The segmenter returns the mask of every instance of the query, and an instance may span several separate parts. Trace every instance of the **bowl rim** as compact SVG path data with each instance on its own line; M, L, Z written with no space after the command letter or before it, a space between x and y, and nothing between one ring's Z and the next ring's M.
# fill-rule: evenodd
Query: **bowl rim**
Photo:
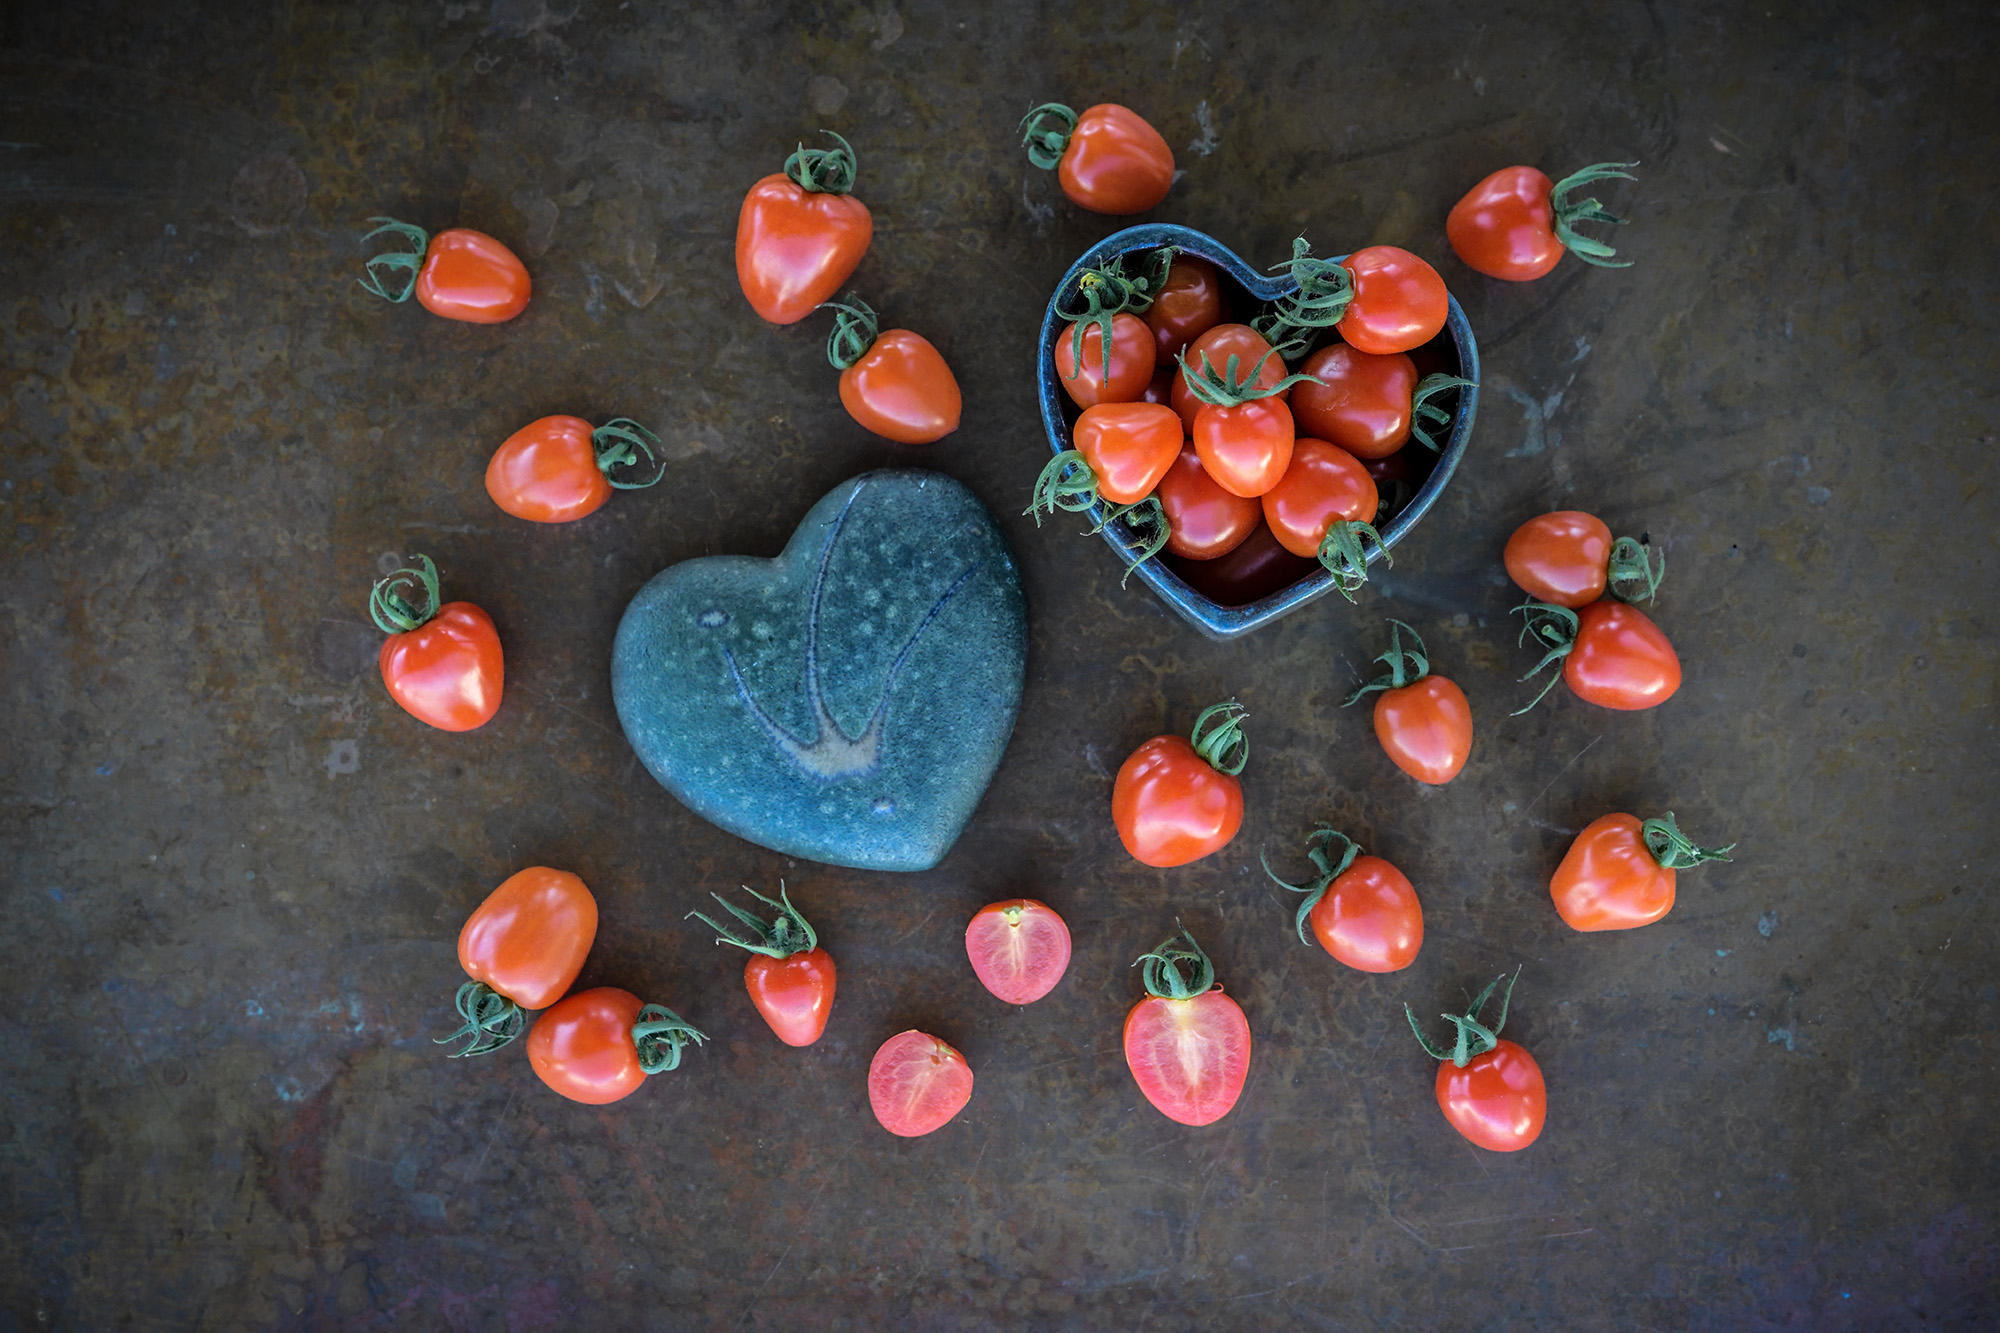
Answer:
M1079 289L1081 274L1126 254L1172 245L1223 268L1259 300L1269 301L1297 289L1290 277L1261 274L1233 251L1206 233L1176 223L1150 223L1123 229L1096 242L1079 257L1057 285L1046 307L1038 346L1037 379L1042 418L1052 453L1060 454L1071 446L1053 361L1056 339L1069 322L1058 308ZM1165 603L1210 638L1225 640L1240 637L1334 591L1334 576L1323 567L1257 601L1243 606L1224 606L1198 592L1156 558L1131 571ZM1474 382L1471 388L1461 389L1451 431L1435 466L1413 499L1381 529L1382 545L1366 551L1370 563L1399 542L1424 517L1454 473L1466 449L1476 412L1480 375L1476 340L1459 304L1448 291L1446 325L1460 360L1459 375ZM1103 505L1094 502L1085 512L1124 565L1140 555L1141 544L1104 519Z

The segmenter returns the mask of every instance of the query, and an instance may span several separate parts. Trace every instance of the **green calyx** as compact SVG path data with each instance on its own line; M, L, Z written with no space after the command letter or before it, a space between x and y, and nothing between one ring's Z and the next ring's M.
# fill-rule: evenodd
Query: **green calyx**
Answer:
M1190 734L1190 743L1197 754L1219 772L1229 776L1239 775L1246 765L1249 751L1247 737L1242 728L1248 712L1233 698L1205 709L1198 715Z
M1566 199L1570 191L1588 183L1605 179L1637 180L1626 169L1640 164L1608 162L1588 166L1556 183L1551 189L1549 199L1554 215L1554 233L1565 248L1587 263L1608 268L1630 267L1633 261L1614 261L1615 249L1596 239L1578 234L1573 228L1579 223L1625 224L1626 219L1605 212L1594 197L1571 203Z
M844 372L862 359L873 346L878 337L879 325L877 315L857 294L850 292L844 302L825 302L818 308L835 310L835 322L827 343L827 358L834 369Z
M1039 527L1043 514L1053 518L1057 511L1083 512L1098 501L1097 478L1082 453L1072 448L1054 456L1039 475L1034 487L1030 506L1024 513L1035 517Z
M1656 599L1658 587L1664 576L1665 562L1664 552L1654 553L1637 539L1622 536L1613 542L1607 566L1607 592L1618 600L1635 604L1642 600L1650 604ZM1622 591L1621 584L1642 586L1644 593ZM1658 557L1656 565L1652 558L1655 553Z
M1441 1014L1457 1029L1454 1046L1448 1051L1435 1044L1423 1031L1410 1007L1406 1004L1406 1016L1415 1035L1427 1053L1437 1060L1449 1060L1457 1067L1464 1067L1471 1059L1494 1049L1498 1044L1498 1034L1504 1027L1512 992L1520 970L1518 966L1514 977L1498 977L1482 991L1465 1014ZM1507 981L1498 1019L1489 1029L1478 1021L1479 1014L1501 980Z
M1274 301L1267 312L1251 322L1254 328L1276 347L1283 347L1286 360L1293 360L1308 350L1317 331L1339 324L1354 296L1352 275L1342 264L1312 256L1310 244L1301 236L1294 239L1292 258L1270 267L1287 270L1298 288Z
M393 250L372 256L364 261L364 277L356 281L372 294L393 303L405 303L412 295L429 242L428 234L420 228L388 217L376 216L368 220L379 225L361 237L363 243L386 233L403 241L409 248L405 250Z
M1143 983L1149 995L1170 1000L1189 1000L1210 990L1215 985L1213 964L1188 931L1182 926L1177 936L1169 936L1156 950L1137 958L1132 966L1142 966ZM1184 948L1176 939L1185 940Z
M708 1037L664 1005L646 1004L640 1009L638 1019L630 1031L643 1074L650 1076L674 1070L680 1065L683 1051L690 1043L699 1045Z
M1399 689L1423 679L1429 674L1428 659L1423 642L1415 630L1404 622L1391 618L1392 642L1389 651L1372 660L1385 664L1387 671L1361 686L1343 703L1343 707L1350 706L1372 692ZM1414 647L1406 648L1400 643L1401 632L1409 632Z
M1373 542L1386 566L1393 566L1393 560L1378 531L1369 523L1349 520L1335 520L1330 524L1317 553L1319 561L1334 577L1336 590L1351 603L1355 602L1355 594L1367 581L1367 560L1364 539Z
M435 1039L435 1044L451 1044L464 1039L466 1047L449 1053L448 1058L462 1058L487 1054L505 1047L519 1036L524 1027L524 1014L516 1002L494 991L483 982L469 981L459 987L455 996L455 1008L462 1020L460 1028L445 1037Z
M1676 870L1692 867L1709 861L1730 861L1727 853L1733 850L1735 843L1716 849L1705 849L1694 844L1679 831L1672 811L1662 816L1642 821L1641 833L1650 853L1663 869Z
M1241 357L1233 353L1227 358L1223 372L1217 373L1204 350L1200 355L1201 368L1198 372L1187 363L1185 348L1177 354L1177 360L1191 395L1204 404L1228 408L1271 397L1299 383L1317 382L1313 376L1301 374L1290 375L1268 387L1259 388L1254 385L1264 366L1277 351L1275 347L1267 350L1247 374L1240 374Z
M1059 163L1079 120L1077 113L1065 104L1050 103L1034 107L1021 121L1019 127L1023 134L1022 146L1026 149L1032 164L1041 169L1054 169Z
M817 946L816 931L791 903L781 880L780 900L773 900L743 885L743 890L778 914L769 922L712 892L712 897L741 924L726 925L700 912L689 912L688 917L700 920L717 934L717 944L727 943L754 953L780 959L811 951Z
M596 465L612 487L619 489L645 489L657 484L664 475L665 466L650 446L658 441L658 437L635 421L621 416L593 429L592 436ZM653 475L645 481L621 480L610 475L612 469L636 467L642 453L650 464L658 465Z
M1430 400L1446 392L1457 389L1478 387L1475 382L1460 377L1441 374L1428 375L1418 383L1412 395L1411 437L1433 452L1441 452L1441 446L1431 433L1434 428L1446 426L1451 422L1452 414Z
M1278 877L1261 851L1260 858L1267 875L1282 888L1305 896L1296 912L1295 927L1301 943L1312 943L1305 931L1311 913L1337 878L1348 870L1361 851L1354 841L1329 825L1320 823L1309 838L1307 856L1318 873L1317 878L1307 885L1294 885ZM1339 859L1335 860L1332 845L1339 843Z
M857 160L851 145L841 136L831 131L821 130L837 144L836 148L806 150L801 142L785 162L784 173L805 191L844 196L852 191L857 174Z
M1132 572L1165 548L1171 536L1171 526L1157 496L1148 496L1134 504L1108 507L1103 518L1085 535L1094 535L1110 522L1121 520L1140 542L1139 552L1126 566L1120 586L1125 587Z
M386 633L394 634L415 630L435 617L441 606L441 588L437 567L428 555L417 555L418 566L401 569L374 584L370 594L369 609L374 623ZM424 602L420 606L404 595L405 591L414 592L420 588L423 594Z
M1568 656L1574 648L1580 620L1576 610L1530 599L1513 611L1525 614L1526 620L1518 642L1525 643L1532 637L1546 647L1545 656L1519 680L1525 682ZM1549 678L1535 698L1511 715L1520 716L1538 704L1562 677L1560 670Z
M1058 311L1071 322L1073 370L1065 378L1074 379L1083 374L1086 329L1093 325L1100 331L1101 363L1101 384L1109 386L1115 317L1121 313L1143 314L1152 303L1166 279L1176 247L1164 247L1149 254L1141 272L1135 278L1124 271L1125 256L1120 256L1102 268L1086 270L1079 279L1078 293L1087 307L1081 312Z

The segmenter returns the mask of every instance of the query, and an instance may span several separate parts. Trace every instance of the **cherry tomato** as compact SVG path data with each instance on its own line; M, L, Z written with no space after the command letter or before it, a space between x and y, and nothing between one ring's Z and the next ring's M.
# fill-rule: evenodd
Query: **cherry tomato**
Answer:
M782 1042L795 1047L813 1045L824 1032L835 995L836 971L832 957L817 945L816 933L806 918L793 907L781 883L781 900L773 900L745 886L745 892L778 912L770 923L714 893L710 894L741 924L725 925L699 912L688 913L717 932L717 944L730 943L753 954L745 966L745 985L753 1005Z
M1272 353L1271 344L1251 326L1240 324L1220 324L1197 336L1183 351L1182 360L1199 374L1205 364L1219 375L1227 375L1229 358L1236 356L1240 374L1262 365L1248 387L1261 390L1273 388L1286 378L1283 361ZM1191 432L1203 403L1190 388L1185 370L1177 368L1170 402ZM1279 390L1273 397L1284 399L1290 390Z
M828 131L839 147L829 150L798 150L788 158L785 171L761 178L748 192L740 209L736 239L736 265L740 286L756 313L775 325L799 322L844 286L866 252L872 238L872 217L866 205L851 195L857 164L852 150L844 139Z
M1648 616L1633 606L1607 599L1574 610L1532 600L1519 609L1529 615L1523 636L1533 633L1550 647L1530 676L1561 659L1562 678L1579 698L1604 707L1626 711L1655 707L1673 695L1681 683L1682 670L1671 643ZM1534 702L1547 694L1547 686Z
M1278 878L1265 860L1266 873L1282 887L1305 896L1295 915L1295 928L1303 944L1308 923L1323 948L1338 961L1363 972L1380 973L1401 970L1414 961L1423 940L1423 914L1414 888L1401 871L1383 858L1360 854L1359 847L1343 834L1322 823L1309 840L1308 857L1320 874L1310 885L1294 885ZM1333 861L1333 843L1340 844L1340 860Z
M1298 438L1286 474L1261 499L1265 520L1279 541L1293 554L1317 558L1335 577L1335 586L1349 601L1367 579L1364 538L1381 548L1385 565L1391 560L1371 522L1379 510L1379 496L1373 479L1355 456L1322 440Z
M1607 814L1592 822L1576 837L1552 878L1550 888L1557 910L1566 924L1579 931L1623 930L1649 924L1668 914L1675 902L1677 870L1712 860L1725 860L1732 846L1712 850L1695 846L1681 834L1671 813L1644 822L1626 813Z
M1189 933L1183 930L1184 948L1172 937L1139 960L1148 995L1130 1010L1123 1031L1124 1051L1134 1079L1149 1102L1169 1119L1190 1126L1208 1125L1226 1115L1238 1101L1247 1076L1252 1044L1248 1023L1239 1005L1214 985L1212 964Z
M379 225L363 237L364 241L391 232L410 248L374 256L365 262L364 288L381 298L400 303L415 295L420 304L436 315L464 322L486 324L510 321L528 305L532 284L523 263L505 245L484 233L464 228L449 229L431 237L417 227L385 217L370 218ZM383 278L398 285L392 290Z
M437 568L428 556L417 556L421 566L400 570L375 584L370 597L371 618L389 635L379 653L380 672L391 697L412 716L445 731L464 731L480 726L494 715L501 702L504 670L500 641L492 621L482 609L466 601L441 605ZM420 607L402 593L421 588L425 600Z
M1155 336L1158 363L1168 363L1200 336L1223 321L1224 305L1220 274L1210 262L1192 255L1176 254L1161 289L1155 294L1143 318Z
M1179 420L1169 408L1147 403L1101 403L1086 409L1075 423L1072 434L1077 449L1096 478L1097 495L1116 505L1134 504L1150 495L1180 453L1183 441Z
M1043 169L1056 168L1063 193L1078 207L1103 214L1122 215L1146 211L1161 203L1173 183L1174 163L1172 151L1156 130L1136 113L1118 104L1095 104L1079 114L1060 104L1046 104L1033 109L1023 120L1024 141L1032 163Z
M523 1010L542 1009L561 997L573 983L595 938L598 911L593 897L578 876L538 866L514 874L493 891L465 922L458 940L459 961L470 980L459 987L454 1003L462 1021L459 1029L436 1042L445 1045L464 1039L467 1046L451 1053L452 1058L485 1054L507 1045L523 1031Z
M1207 708L1198 716L1189 738L1172 735L1157 736L1138 747L1121 767L1114 782L1113 818L1124 846L1141 863L1160 868L1184 865L1221 849L1238 833L1243 817L1243 796L1238 776L1247 761L1248 743L1242 732L1244 710L1233 700Z
M932 344L916 333L897 328L879 334L876 312L852 293L844 303L827 303L837 313L827 348L828 361L841 372L838 392L852 419L876 435L904 444L930 444L959 428L962 404L959 386L943 358Z
M882 1127L901 1137L918 1137L942 1128L969 1103L975 1076L962 1055L947 1043L920 1031L909 1030L892 1037L877 1050L869 1069L868 1088L871 1107Z
M1025 1005L1045 996L1061 979L1071 958L1071 937L1065 922L1055 911L1037 900L1019 899L989 904L974 915L968 925L965 940L969 960L979 980L993 995L1010 1004Z
M1174 462L1160 480L1154 492L1169 524L1168 551L1190 560L1211 560L1227 554L1242 544L1262 523L1262 510L1258 500L1237 496L1219 486L1208 474L1196 448L1185 444Z
M1107 378L1102 357L1103 326L1087 318L1071 323L1056 341L1054 356L1060 383L1077 406L1086 408L1098 404L1142 401L1155 371L1155 342L1149 329L1137 315L1120 312L1111 318L1111 368ZM1076 359L1077 331L1082 330L1083 362L1079 372Z
M1220 605L1233 607L1252 604L1305 578L1315 566L1315 562L1298 558L1285 549L1261 519L1249 538L1228 554L1210 561L1177 562L1176 572L1196 591Z
M579 520L601 507L615 489L641 489L659 482L663 469L642 483L610 479L611 469L636 465L640 452L651 462L657 461L650 446L658 438L629 418L617 418L598 428L574 416L559 415L540 418L509 437L494 454L484 475L487 492L505 513L531 521L557 523Z
M1374 728L1384 750L1396 765L1415 779L1434 785L1451 781L1462 768L1469 755L1473 735L1471 711L1463 691L1450 680L1430 673L1428 657L1420 636L1404 622L1392 619L1391 650L1375 659L1389 670L1355 692L1344 704L1349 706L1372 692L1381 692L1374 709ZM1399 636L1407 630L1415 647L1405 649Z
M1621 600L1643 600L1637 591L1625 593L1622 586L1634 583L1644 588L1643 599L1652 600L1665 571L1663 552L1654 564L1654 554L1632 538L1613 539L1609 528L1600 519L1579 511L1555 511L1526 521L1509 538L1502 558L1512 580L1534 599L1576 610L1597 600L1608 591Z
M1291 413L1284 401L1273 398L1252 400L1233 406L1204 405L1196 417L1192 438L1195 449L1213 481L1225 491L1252 500L1269 492L1285 475L1292 459L1296 435Z
M1594 198L1572 205L1566 200L1569 191L1587 182L1607 178L1636 179L1621 169L1637 163L1604 163L1588 167L1556 184L1537 168L1525 166L1502 168L1482 180L1452 208L1445 224L1448 240L1461 261L1484 275L1511 281L1526 281L1541 277L1555 267L1568 247L1582 260L1605 267L1625 267L1630 263L1606 263L1615 252L1607 245L1574 233L1577 222L1619 223L1624 220L1603 212Z
M662 1005L641 1003L637 997L619 988L603 987L574 993L542 1014L529 1034L527 1047L532 1069L551 1089L576 1102L599 1105L617 1101L637 1090L647 1076L677 1068L685 1045L705 1041L706 1037Z
M1358 351L1378 355L1404 352L1430 341L1444 327L1449 300L1441 276L1422 258L1393 246L1372 246L1352 253L1343 263L1351 278L1353 296L1337 324L1342 337Z
M1494 1151L1509 1152L1526 1148L1539 1136L1546 1118L1547 1098L1543 1075L1531 1055L1515 1042L1499 1038L1515 981L1509 978L1498 1021L1489 1030L1479 1023L1479 1015L1498 983L1498 978L1481 992L1465 1015L1444 1014L1456 1029L1455 1045L1448 1051L1434 1044L1405 1005L1411 1028L1428 1054L1442 1062L1435 1083L1436 1100L1448 1123L1471 1143Z
M1288 400L1301 431L1334 444L1363 460L1384 458L1400 450L1410 436L1412 400L1418 377L1414 363L1405 353L1377 356L1359 351L1345 343L1333 343L1316 351L1304 364L1301 371L1318 382L1296 385Z
M1172 366L1157 367L1147 387L1137 401L1171 406L1171 396L1177 368Z

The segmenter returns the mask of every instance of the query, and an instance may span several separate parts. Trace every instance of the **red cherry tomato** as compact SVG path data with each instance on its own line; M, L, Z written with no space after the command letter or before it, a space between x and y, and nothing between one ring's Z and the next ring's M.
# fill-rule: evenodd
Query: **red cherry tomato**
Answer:
M1261 364L1261 368L1248 387L1254 389L1268 389L1280 383L1286 376L1282 360L1271 353L1271 345L1254 329L1244 324L1221 324L1211 328L1194 339L1183 352L1182 359L1199 373L1205 363L1218 374L1227 374L1229 357L1237 357L1239 373L1246 374ZM1185 371L1177 368L1170 402L1191 433L1199 410L1205 405L1189 388ZM1273 398L1285 400L1290 390L1280 390Z
M504 244L481 232L462 228L449 229L429 238L420 228L379 216L370 220L381 224L363 237L364 241L387 232L397 236L409 249L376 255L365 262L364 289L398 304L414 294L421 305L436 315L458 321L485 324L504 322L521 313L531 297L531 280L520 260Z
M1505 167L1482 180L1452 208L1446 223L1447 238L1459 258L1476 271L1502 280L1525 281L1539 278L1555 267L1568 247L1582 260L1605 267L1623 267L1627 264L1606 262L1615 252L1601 242L1578 235L1573 229L1577 222L1622 222L1602 210L1595 199L1569 204L1567 193L1586 182L1607 178L1636 179L1621 169L1636 163L1604 163L1588 167L1555 184L1539 169L1526 166Z
M440 588L435 564L426 556L417 556L421 566L398 571L374 585L370 600L371 617L390 637L384 641L379 656L380 671L391 697L414 717L444 731L466 731L491 719L501 703L504 671L501 647L494 624L483 610L467 601L440 605ZM403 591L421 588L425 598L421 607L405 598Z
M458 959L470 979L459 988L455 1002L463 1024L437 1044L466 1040L465 1048L451 1053L454 1058L488 1053L509 1044L522 1031L522 1010L543 1009L562 997L572 985L594 940L598 920L595 900L578 876L538 866L517 872L496 888L466 920L458 940Z
M1310 839L1308 855L1319 875L1310 885L1295 885L1279 879L1265 861L1266 872L1280 886L1305 896L1295 916L1295 927L1303 943L1308 923L1323 948L1335 959L1360 971L1379 973L1405 969L1417 956L1423 939L1423 914L1414 888L1401 871L1383 858L1363 855L1350 838L1326 825L1320 825ZM1339 860L1334 860L1335 842L1339 844Z
M1060 383L1077 406L1086 408L1098 404L1142 401L1155 371L1155 341L1145 323L1136 314L1118 313L1111 320L1112 354L1108 380L1104 370L1101 325L1087 319L1071 323L1056 341L1054 357ZM1079 372L1075 354L1077 329L1082 328L1083 364Z
M1170 147L1151 125L1131 110L1116 104L1098 104L1078 114L1059 104L1046 104L1031 111L1023 120L1024 144L1034 165L1046 169L1055 166L1063 193L1078 207L1112 216L1130 214L1152 209L1164 199L1173 180L1174 162Z
M828 303L837 313L827 349L828 361L840 371L839 392L844 406L859 425L880 436L904 444L930 444L959 428L962 404L960 388L943 358L932 344L914 332L898 329L879 333L875 311L851 293L845 303Z
M1097 494L1114 505L1134 504L1150 495L1180 453L1183 438L1178 419L1170 408L1144 403L1101 403L1084 410L1072 428L1075 446L1097 479Z
M1351 276L1353 296L1337 324L1342 337L1359 351L1381 356L1404 352L1430 341L1444 327L1449 299L1441 276L1422 258L1393 246L1372 246L1352 253L1342 264Z
M1652 600L1664 573L1664 554L1657 557L1632 537L1613 539L1610 530L1601 520L1581 511L1556 511L1528 520L1509 537L1502 560L1515 584L1539 601L1576 609L1594 602L1608 591L1622 601Z
M1167 277L1143 316L1155 336L1158 364L1169 363L1202 334L1219 324L1223 319L1224 305L1220 274L1210 262L1195 256L1178 253L1172 260Z
M969 1103L975 1077L963 1056L948 1044L921 1031L909 1030L892 1037L877 1050L869 1069L868 1088L871 1107L882 1127L901 1137L918 1137L941 1128Z
M1448 1051L1431 1042L1406 1004L1406 1013L1413 1031L1428 1054L1442 1062L1435 1083L1436 1100L1447 1121L1470 1142L1493 1151L1517 1151L1530 1145L1540 1135L1546 1116L1546 1088L1539 1066L1522 1046L1497 1036L1504 1026L1514 981L1510 978L1498 1019L1489 1030L1479 1026L1479 1015L1498 984L1498 978L1481 992L1466 1015L1444 1015L1457 1029L1454 1045Z
M1630 929L1648 924L1668 914L1675 902L1677 870L1712 860L1726 860L1732 846L1711 850L1695 846L1680 833L1671 812L1661 818L1643 821L1623 812L1597 818L1576 837L1552 878L1550 888L1557 910L1567 925L1584 932Z
M1189 933L1182 931L1188 947L1180 948L1172 938L1141 960L1148 996L1132 1008L1123 1027L1123 1043L1129 1070L1148 1101L1171 1120L1190 1126L1209 1125L1228 1113L1239 1100L1247 1075L1253 1040L1241 1006L1213 985L1213 967Z
M1658 706L1678 689L1682 676L1680 664L1669 640L1645 614L1633 606L1607 599L1574 610L1533 600L1516 609L1528 616L1522 640L1532 635L1548 647L1544 657L1528 675L1533 676L1557 661L1562 661L1561 677L1580 699L1612 709L1635 710ZM1527 707L1539 702L1553 686L1553 678Z
M1325 439L1363 460L1384 458L1397 452L1410 437L1412 398L1418 379L1415 364L1402 352L1379 357L1359 351L1345 343L1333 343L1314 352L1301 370L1319 382L1295 385L1288 400L1300 429L1314 438Z
M1281 544L1293 554L1314 557L1336 575L1336 588L1350 600L1366 578L1365 537L1380 546L1380 537L1370 525L1379 508L1379 496L1373 479L1353 455L1321 440L1298 439L1285 476L1261 498L1265 520Z
M623 989L607 987L576 992L542 1014L529 1034L527 1047L532 1069L551 1089L574 1101L596 1105L618 1101L636 1091L647 1076L677 1068L685 1044L705 1041L705 1036L663 1006L643 1003Z
M1189 738L1166 734L1143 743L1122 765L1114 782L1113 818L1125 848L1142 863L1161 868L1183 865L1221 849L1238 833L1243 817L1242 787L1237 777L1247 760L1248 744L1242 732L1243 710L1234 700L1205 709L1198 717Z
M1154 492L1171 528L1166 550L1191 560L1211 560L1227 554L1243 543L1262 523L1262 508L1257 500L1235 495L1219 486L1208 474L1195 447L1185 444L1173 464L1160 480Z
M1296 438L1292 417L1286 403L1275 398L1256 399L1229 407L1205 404L1195 418L1192 443L1214 483L1232 494L1252 500L1267 493L1284 477L1291 462Z
M751 952L745 971L745 985L753 1005L782 1042L798 1048L816 1043L826 1027L836 989L836 967L830 955L818 946L815 929L792 904L781 883L781 898L775 901L745 886L744 891L777 913L770 922L716 894L710 894L736 921L728 925L697 911L688 914L716 931L718 944L727 943Z
M1472 717L1465 695L1454 682L1430 673L1428 654L1415 630L1400 620L1393 620L1391 650L1375 659L1389 669L1345 700L1349 706L1372 692L1381 692L1374 708L1374 728L1384 750L1396 765L1415 779L1431 784L1445 784L1457 775L1468 758L1473 736ZM1400 636L1407 630L1414 646L1406 650Z
M1157 367L1147 387L1137 401L1171 406L1171 394L1177 369L1173 367Z
M840 146L831 150L798 150L788 159L785 171L761 178L748 192L740 209L736 239L736 265L740 286L756 313L775 325L795 324L831 298L847 281L866 252L872 238L872 217L866 205L851 195L856 165L852 149L840 136L827 132Z
M559 415L540 418L509 437L494 454L484 475L487 492L505 513L531 521L553 523L576 521L599 509L615 489L639 489L658 483L661 471L639 483L609 480L611 469L634 465L642 451L650 462L656 459L649 444L658 438L628 418L618 418L597 429L578 417Z
M1009 1004L1024 1005L1043 997L1060 981L1071 958L1071 937L1065 922L1054 910L1034 899L1019 899L989 904L974 915L968 925L965 940L969 960L979 980L994 995Z

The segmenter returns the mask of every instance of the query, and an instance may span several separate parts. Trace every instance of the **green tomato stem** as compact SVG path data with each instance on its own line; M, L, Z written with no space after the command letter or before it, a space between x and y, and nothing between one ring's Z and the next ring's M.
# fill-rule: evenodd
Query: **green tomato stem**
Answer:
M1218 771L1229 776L1240 775L1247 763L1249 745L1242 727L1248 712L1234 698L1208 707L1198 715L1190 734L1190 743L1198 755Z
M1178 937L1170 935L1156 950L1137 958L1132 966L1142 966L1142 981L1149 995L1172 1000L1189 1000L1214 987L1214 970L1212 962L1184 926L1180 927ZM1176 943L1177 938L1186 940L1185 948ZM1183 974L1186 967L1192 975Z
M484 1055L503 1048L519 1036L524 1026L524 1014L516 1002L494 991L483 982L467 981L456 992L454 1005L462 1020L461 1026L449 1035L434 1040L436 1044L449 1044L462 1040L466 1042L465 1048L449 1053L448 1059Z
M745 885L742 890L778 913L769 922L712 892L711 896L742 925L726 925L698 911L688 913L687 917L700 920L717 933L717 944L727 943L754 953L780 959L812 951L817 945L816 932L808 920L789 901L782 879L780 900L773 900Z
M436 564L426 555L417 555L419 566L401 569L374 584L370 595L369 610L374 623L386 633L394 634L416 630L436 616L441 607L441 587ZM402 595L404 590L421 588L425 602L420 606Z

